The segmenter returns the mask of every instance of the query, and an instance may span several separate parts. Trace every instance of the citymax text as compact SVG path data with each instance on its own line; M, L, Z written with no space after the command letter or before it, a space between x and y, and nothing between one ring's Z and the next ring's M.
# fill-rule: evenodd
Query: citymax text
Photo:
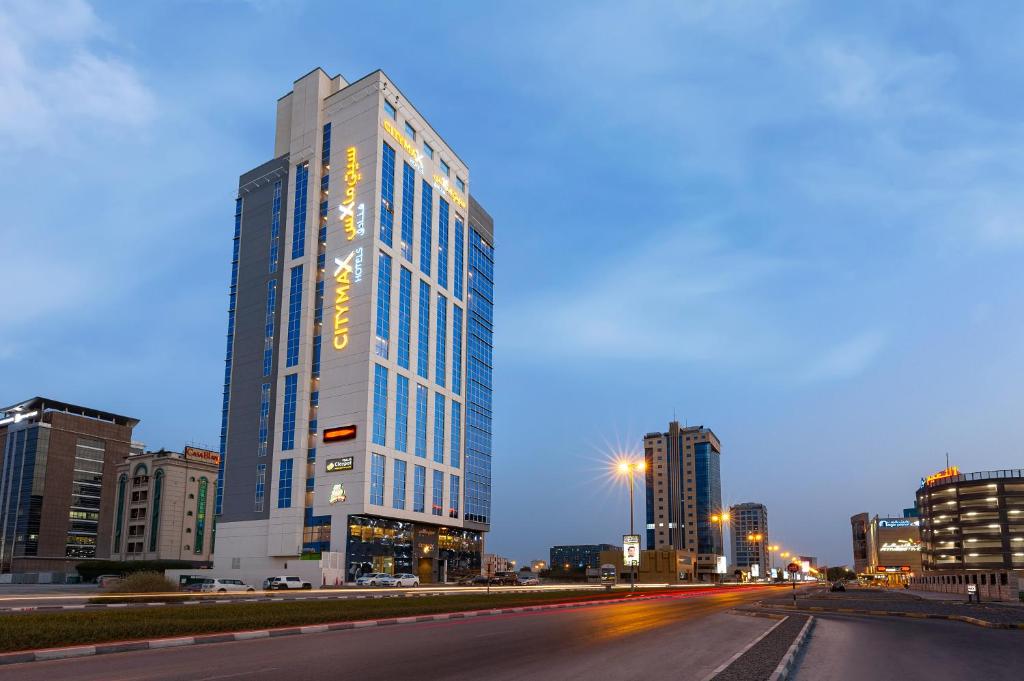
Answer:
M413 146L413 145L389 120L384 120L382 123L383 128L392 136L411 158L413 166L422 174L424 173L424 166L421 152Z
M352 251L344 258L335 258L335 265L334 278L336 283L335 290L335 300L333 346L337 350L342 350L347 346L349 339L349 290L352 284L361 282L362 275L363 247L358 247Z

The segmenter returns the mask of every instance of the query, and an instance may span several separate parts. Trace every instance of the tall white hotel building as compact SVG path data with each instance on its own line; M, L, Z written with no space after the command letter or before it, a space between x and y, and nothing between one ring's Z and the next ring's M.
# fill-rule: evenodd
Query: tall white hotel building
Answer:
M240 177L235 214L214 559L217 571L254 578L293 573L336 585L366 572L413 573L428 583L479 572L484 535L490 524L493 283L493 221L471 196L469 168L381 70L350 83L318 68L295 82L292 91L278 100L274 158Z

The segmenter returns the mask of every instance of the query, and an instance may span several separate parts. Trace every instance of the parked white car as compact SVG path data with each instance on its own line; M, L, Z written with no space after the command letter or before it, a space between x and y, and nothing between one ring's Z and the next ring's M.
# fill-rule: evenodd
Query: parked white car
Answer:
M356 584L359 586L392 586L394 581L394 576L384 573L370 573L363 575L356 580Z
M312 589L311 583L303 580L295 576L279 576L270 578L264 580L263 587L264 590L304 589L307 590Z
M417 587L421 584L419 578L415 575L407 573L401 573L394 576L392 586L401 587Z
M206 593L214 592L214 593L237 592L254 592L255 588L237 579L214 578L204 579L200 586L200 591Z
M525 586L528 585L539 585L539 580L536 576L526 573L528 574L522 574L517 577L517 584Z

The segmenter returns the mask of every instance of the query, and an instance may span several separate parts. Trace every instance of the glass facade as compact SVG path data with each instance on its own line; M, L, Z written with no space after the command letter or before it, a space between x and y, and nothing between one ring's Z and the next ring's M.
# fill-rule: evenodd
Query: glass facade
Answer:
M414 217L413 213L415 200L415 170L407 163L403 163L402 213L401 218L401 255L407 261L412 262L413 235L414 227Z
M281 509L291 508L292 489L293 459L282 459L279 466L278 491L278 500L277 507Z
M286 451L295 449L295 431L297 396L297 374L290 374L285 377L285 394L283 407L282 430L282 450Z
M449 475L449 510L448 514L450 518L459 518L460 481L459 476L455 475Z
M267 464L262 463L257 465L257 476L255 489L254 508L254 512L263 512L264 508L266 474Z
M432 235L432 201L433 195L431 186L425 179L422 183L421 218L420 268L420 271L429 276L431 273L431 263L433 242Z
M724 555L724 548L719 526L710 521L710 516L722 508L721 499L720 455L709 442L699 442L694 444L696 483L698 553Z
M430 320L430 285L421 279L419 289L417 355L417 374L425 379L429 379L429 342Z
M229 293L228 328L222 403L222 412L219 447L220 458L215 506L216 514L221 512L223 496L224 473L226 449L230 395L230 388L237 295L240 243L242 222L243 200L240 196L235 203L234 230L232 253L232 263Z
M293 259L303 257L305 241L308 181L308 162L296 166L296 180L293 213L293 228L291 256Z
M350 515L349 519L346 554L346 579L353 581L363 574L381 572L390 574L409 573L417 575L423 583L436 583L446 579L450 581L480 574L483 543L480 532L363 515Z
M157 552L162 495L164 476L164 471L159 469L155 471L154 480L154 486L151 523L149 541L149 552ZM206 504L206 489L204 486L203 495L203 512L205 518ZM208 480L204 477L204 484Z
M470 229L468 318L467 349L466 416L465 519L486 524L490 520L491 492L492 359L493 337L493 280L494 250L475 229Z
M375 505L384 505L385 461L385 456L374 452L371 456L371 464L370 487L369 503Z
M406 369L410 368L411 315L411 304L412 273L404 267L400 267L398 318L398 348L397 361L400 367Z
M444 463L445 434L445 421L446 401L444 395L439 393L435 395L434 443L433 444L433 460L437 463Z
M461 467L461 416L462 412L460 403L453 400L451 402L451 427L450 450L450 465L455 468Z
M376 363L374 367L373 420L373 430L372 439L373 443L384 446L386 444L387 414L388 373L387 368Z
M463 309L454 303L452 306L452 372L451 391L457 395L461 395L462 375L463 360L462 355L463 323Z
M270 236L269 255L269 273L275 273L277 270L279 257L280 241L280 223L282 192L282 181L278 180L275 184L272 208L272 216Z
M457 216L455 220L454 248L453 253L453 271L452 294L454 299L460 301L463 299L464 263L464 234L465 228L463 220Z
M271 387L271 383L263 383L261 387L261 397L259 418L258 445L257 456L263 457L267 455L267 450L269 434L270 397Z
M408 452L409 389L409 378L397 373L396 378L395 423L395 449L402 452Z
M395 163L395 150L385 142L382 148L382 171L381 194L380 229L380 240L390 247L393 241L394 207Z
M273 365L273 347L277 291L277 279L268 281L265 317L264 351L263 358L263 376L269 376Z
M413 512L425 512L425 496L426 470L424 466L414 465L414 489Z
M71 521L67 538L66 556L73 558L96 558L98 529L98 513L100 505L103 475L103 464L105 445L103 441L84 438L78 438L75 451L73 481L70 502ZM81 511L97 513L95 520L90 517L76 518L74 514Z
M416 403L415 408L416 412L415 435L415 456L425 458L427 454L427 407L428 391L426 387L418 384L416 386Z
M292 367L298 365L301 321L303 275L303 265L298 265L290 270L290 279L289 310L287 336L286 367Z
M206 517L208 486L208 478L202 477L199 481L196 497L195 526L194 546L193 551L194 554L202 554L204 546L206 523Z
M447 299L439 293L437 301L437 311L436 348L435 382L440 386L445 387L447 371L446 364L447 342Z
M378 356L386 359L389 355L390 323L391 265L392 259L385 253L381 251L378 255L378 282L376 312L376 328L375 351Z
M433 470L432 493L432 514L438 516L443 515L444 476L443 471Z
M405 460L395 458L393 462L393 499L392 504L393 508L403 511L406 507L407 464Z
M440 288L448 288L448 254L449 244L448 240L449 230L449 205L447 201L439 198L438 244L438 256L437 281Z

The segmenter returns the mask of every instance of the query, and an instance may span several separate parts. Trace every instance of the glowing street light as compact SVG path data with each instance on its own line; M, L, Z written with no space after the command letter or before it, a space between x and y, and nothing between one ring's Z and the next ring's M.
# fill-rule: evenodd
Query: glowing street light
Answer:
M634 535L634 476L636 472L642 472L646 469L644 460L636 461L623 461L618 462L617 471L620 475L628 476L629 496L630 528L630 535ZM630 578L631 590L635 588L635 574L634 576L635 565L630 565Z

